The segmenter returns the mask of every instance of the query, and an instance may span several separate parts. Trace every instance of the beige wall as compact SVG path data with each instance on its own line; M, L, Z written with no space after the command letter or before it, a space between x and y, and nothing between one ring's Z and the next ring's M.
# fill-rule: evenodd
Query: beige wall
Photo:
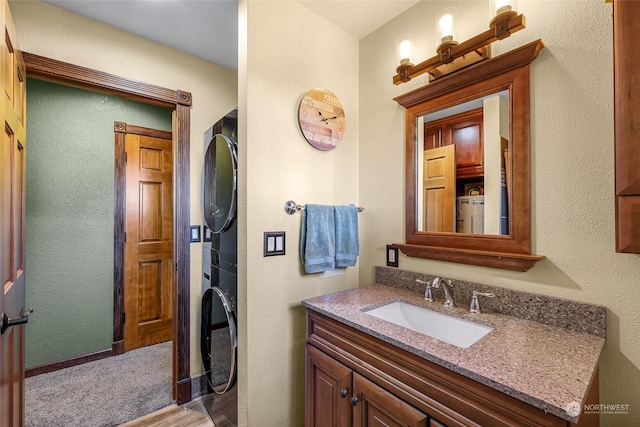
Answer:
M298 203L345 204L358 202L359 109L358 104L358 40L313 13L297 2L283 1L251 1L240 6L240 49L239 66L240 110L247 113L240 117L239 145L247 150L240 150L240 212L246 212L239 225L240 298L240 408L242 424L268 426L302 425L304 413L304 359L305 319L301 299L358 286L358 267L349 268L344 275L325 279L303 273L298 255L301 214L287 215L282 207L289 198ZM316 87L331 89L342 102L347 119L345 137L333 151L320 152L304 141L297 122L298 105L305 92ZM262 258L263 231L285 230L286 236L286 256Z
M607 404L629 404L629 415L601 416L603 426L638 426L640 419L640 316L637 306L640 256L614 253L614 165L612 87L613 81L611 5L601 1L559 1L519 0L517 9L526 15L527 28L494 45L494 55L540 38L547 44L532 66L532 213L533 252L548 257L528 272L522 273L402 257L398 260L403 269L600 304L607 306L607 342L601 361L601 402ZM395 70L395 38L405 32L414 33L416 42L421 42L419 61L434 55L435 36L431 31L435 13L445 7L443 2L422 2L360 41L360 112L362 120L360 142L368 148L360 150L360 201L372 213L363 217L360 283L373 281L373 266L384 264L385 244L404 241L404 112L391 98L426 83L423 77L397 88L390 82ZM463 40L484 30L489 7L483 2L458 2Z
M201 201L201 167L203 155L203 133L214 123L237 105L237 76L236 72L119 30L39 1L10 1L10 6L17 30L21 46L24 51L169 88L192 92L193 103L191 114L191 224L202 224ZM200 371L199 330L199 318L202 283L202 244L191 244L191 375L198 375Z

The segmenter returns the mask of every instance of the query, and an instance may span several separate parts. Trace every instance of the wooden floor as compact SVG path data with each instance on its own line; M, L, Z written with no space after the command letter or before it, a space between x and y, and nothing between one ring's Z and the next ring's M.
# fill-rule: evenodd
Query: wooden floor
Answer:
M172 405L140 418L121 425L121 427L177 427L181 426L198 427L215 427L215 426L201 400L197 399L182 406Z

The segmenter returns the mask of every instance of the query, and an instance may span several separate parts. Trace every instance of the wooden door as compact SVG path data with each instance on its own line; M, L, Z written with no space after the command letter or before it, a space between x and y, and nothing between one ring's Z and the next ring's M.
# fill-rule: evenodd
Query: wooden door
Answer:
M2 332L0 336L0 427L22 426L24 418L24 343L25 325L7 326L15 321L26 321L25 305L25 258L24 235L26 131L25 99L26 73L7 2L2 0L0 10L0 18L3 30L1 54L1 64L2 74L0 94L2 98L0 109L2 113L3 130L0 140L0 311L2 326Z
M351 415L352 407L350 401L352 394L352 370L307 343L306 384L306 427L346 427L351 425Z
M152 136L129 133L125 135L126 183L125 257L124 300L125 317L124 338L125 351L170 340L172 336L173 325L172 306L172 270L173 264L172 249L173 245L172 232L173 212L172 199L173 195L172 176L172 146L171 133L155 131Z
M424 151L423 185L424 197L424 231L449 232L455 232L455 188L456 178L455 155L456 155L454 144Z
M353 423L354 427L392 427L396 426L409 427L427 427L428 416L413 407L372 382L354 372L353 377L353 395L358 399L353 410Z

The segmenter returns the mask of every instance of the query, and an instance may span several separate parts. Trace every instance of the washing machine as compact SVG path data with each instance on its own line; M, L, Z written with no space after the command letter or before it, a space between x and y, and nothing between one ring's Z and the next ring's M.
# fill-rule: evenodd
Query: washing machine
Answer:
M202 179L202 191L204 226L203 267L203 294L201 306L200 339L203 371L201 388L202 400L216 426L237 426L237 392L236 388L238 331L236 326L237 318L237 216L236 208L237 198L237 111L233 110L204 133L204 155Z

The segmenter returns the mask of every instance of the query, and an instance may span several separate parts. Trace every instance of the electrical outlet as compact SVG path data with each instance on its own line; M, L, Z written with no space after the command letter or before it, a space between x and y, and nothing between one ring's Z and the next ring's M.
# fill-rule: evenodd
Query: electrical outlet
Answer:
M387 245L386 250L386 265L389 266L394 267L398 267L398 249L393 247L389 245Z

